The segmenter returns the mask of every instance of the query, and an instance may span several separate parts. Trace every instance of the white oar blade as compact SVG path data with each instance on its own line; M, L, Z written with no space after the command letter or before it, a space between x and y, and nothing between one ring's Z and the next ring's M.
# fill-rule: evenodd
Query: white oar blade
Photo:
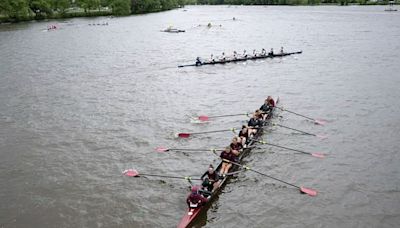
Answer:
M312 153L311 155L318 158L323 158L326 156L324 154L320 153Z

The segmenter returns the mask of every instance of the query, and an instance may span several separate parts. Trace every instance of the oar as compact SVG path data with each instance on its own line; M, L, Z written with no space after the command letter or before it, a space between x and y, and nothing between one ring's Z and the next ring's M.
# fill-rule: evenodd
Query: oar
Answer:
M239 163L234 162L224 159L223 160L225 161L233 164L243 168L247 170L249 170L259 174L275 180L283 183L289 185L298 189L303 193L307 194L310 196L316 196L318 192L312 189L299 186L292 184L277 178L271 176L253 169L247 166L239 164Z
M157 147L156 150L158 152L176 151L200 151L198 152L205 151L223 151L223 149L200 149L184 148L171 148L161 147Z
M311 133L307 132L297 129L293 128L278 124L274 123L272 124L275 126L277 126L288 129L299 132L304 134L309 135L315 136L321 139L325 139L328 137L325 135L318 135Z
M220 130L210 131L202 132L186 133L178 133L177 136L181 138L187 138L191 136L192 135L201 134L205 134L219 132L231 131L235 133L236 128L232 128L230 129Z
M188 64L186 65L178 65L178 69L179 68L190 66L198 66L195 64Z
M199 178L193 178L189 176L183 176L185 177L179 176L171 176L167 175L151 174L139 174L139 172L137 170L133 169L128 169L124 171L123 170L123 175L131 177L149 176L160 177L166 178L181 179L190 180L202 180Z
M299 150L295 149L282 146L270 143L263 141L258 141L259 143L268 145L273 146L284 149L289 150L295 151L298 152L305 154L306 154L319 158L324 158L325 156L324 154L315 152L316 153L312 153Z
M310 120L314 121L315 124L324 125L326 122L327 121L315 119L301 114L285 109L281 107L275 106L277 108L290 113L303 117Z
M199 120L204 121L209 121L210 118L216 118L225 117L238 116L245 115L247 116L251 113L242 113L238 114L232 114L222 115L210 116L202 115L198 117Z

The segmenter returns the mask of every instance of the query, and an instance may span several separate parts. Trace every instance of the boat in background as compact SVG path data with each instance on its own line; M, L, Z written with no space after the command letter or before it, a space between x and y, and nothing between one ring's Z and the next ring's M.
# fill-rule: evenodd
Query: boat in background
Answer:
M386 11L390 11L388 12L397 11L396 7L395 9L394 6L394 1L389 1L389 7L384 10Z

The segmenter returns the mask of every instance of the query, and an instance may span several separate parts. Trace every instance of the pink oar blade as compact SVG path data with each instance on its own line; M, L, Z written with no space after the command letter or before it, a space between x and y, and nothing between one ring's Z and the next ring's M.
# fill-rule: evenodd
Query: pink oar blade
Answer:
M209 121L209 117L207 116L202 116L204 115L198 117L198 119L202 121Z
M178 137L183 138L189 138L191 134L189 133L180 133L179 132Z
M122 173L126 176L132 177L136 177L140 175L139 174L138 171L137 171L133 169L128 169L126 170Z
M328 122L327 121L319 119L315 119L314 122L315 124L320 125L324 125Z
M303 193L308 194L310 196L315 196L317 195L317 191L315 191L315 190L303 187L300 187L300 191Z
M320 153L312 153L311 155L318 158L323 158L326 156L324 154Z
M329 137L326 135L317 135L315 136L321 139L326 139Z
M165 152L169 150L168 148L162 147L157 147L156 150L158 152Z

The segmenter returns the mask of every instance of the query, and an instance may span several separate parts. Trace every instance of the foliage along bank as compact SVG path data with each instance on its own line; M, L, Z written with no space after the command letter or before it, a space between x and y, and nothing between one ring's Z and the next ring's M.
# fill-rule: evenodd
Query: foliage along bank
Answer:
M35 20L55 18L81 17L90 16L99 16L114 15L118 16L142 13L155 12L173 9L184 5L186 0L0 0L0 22L13 22L29 20Z

